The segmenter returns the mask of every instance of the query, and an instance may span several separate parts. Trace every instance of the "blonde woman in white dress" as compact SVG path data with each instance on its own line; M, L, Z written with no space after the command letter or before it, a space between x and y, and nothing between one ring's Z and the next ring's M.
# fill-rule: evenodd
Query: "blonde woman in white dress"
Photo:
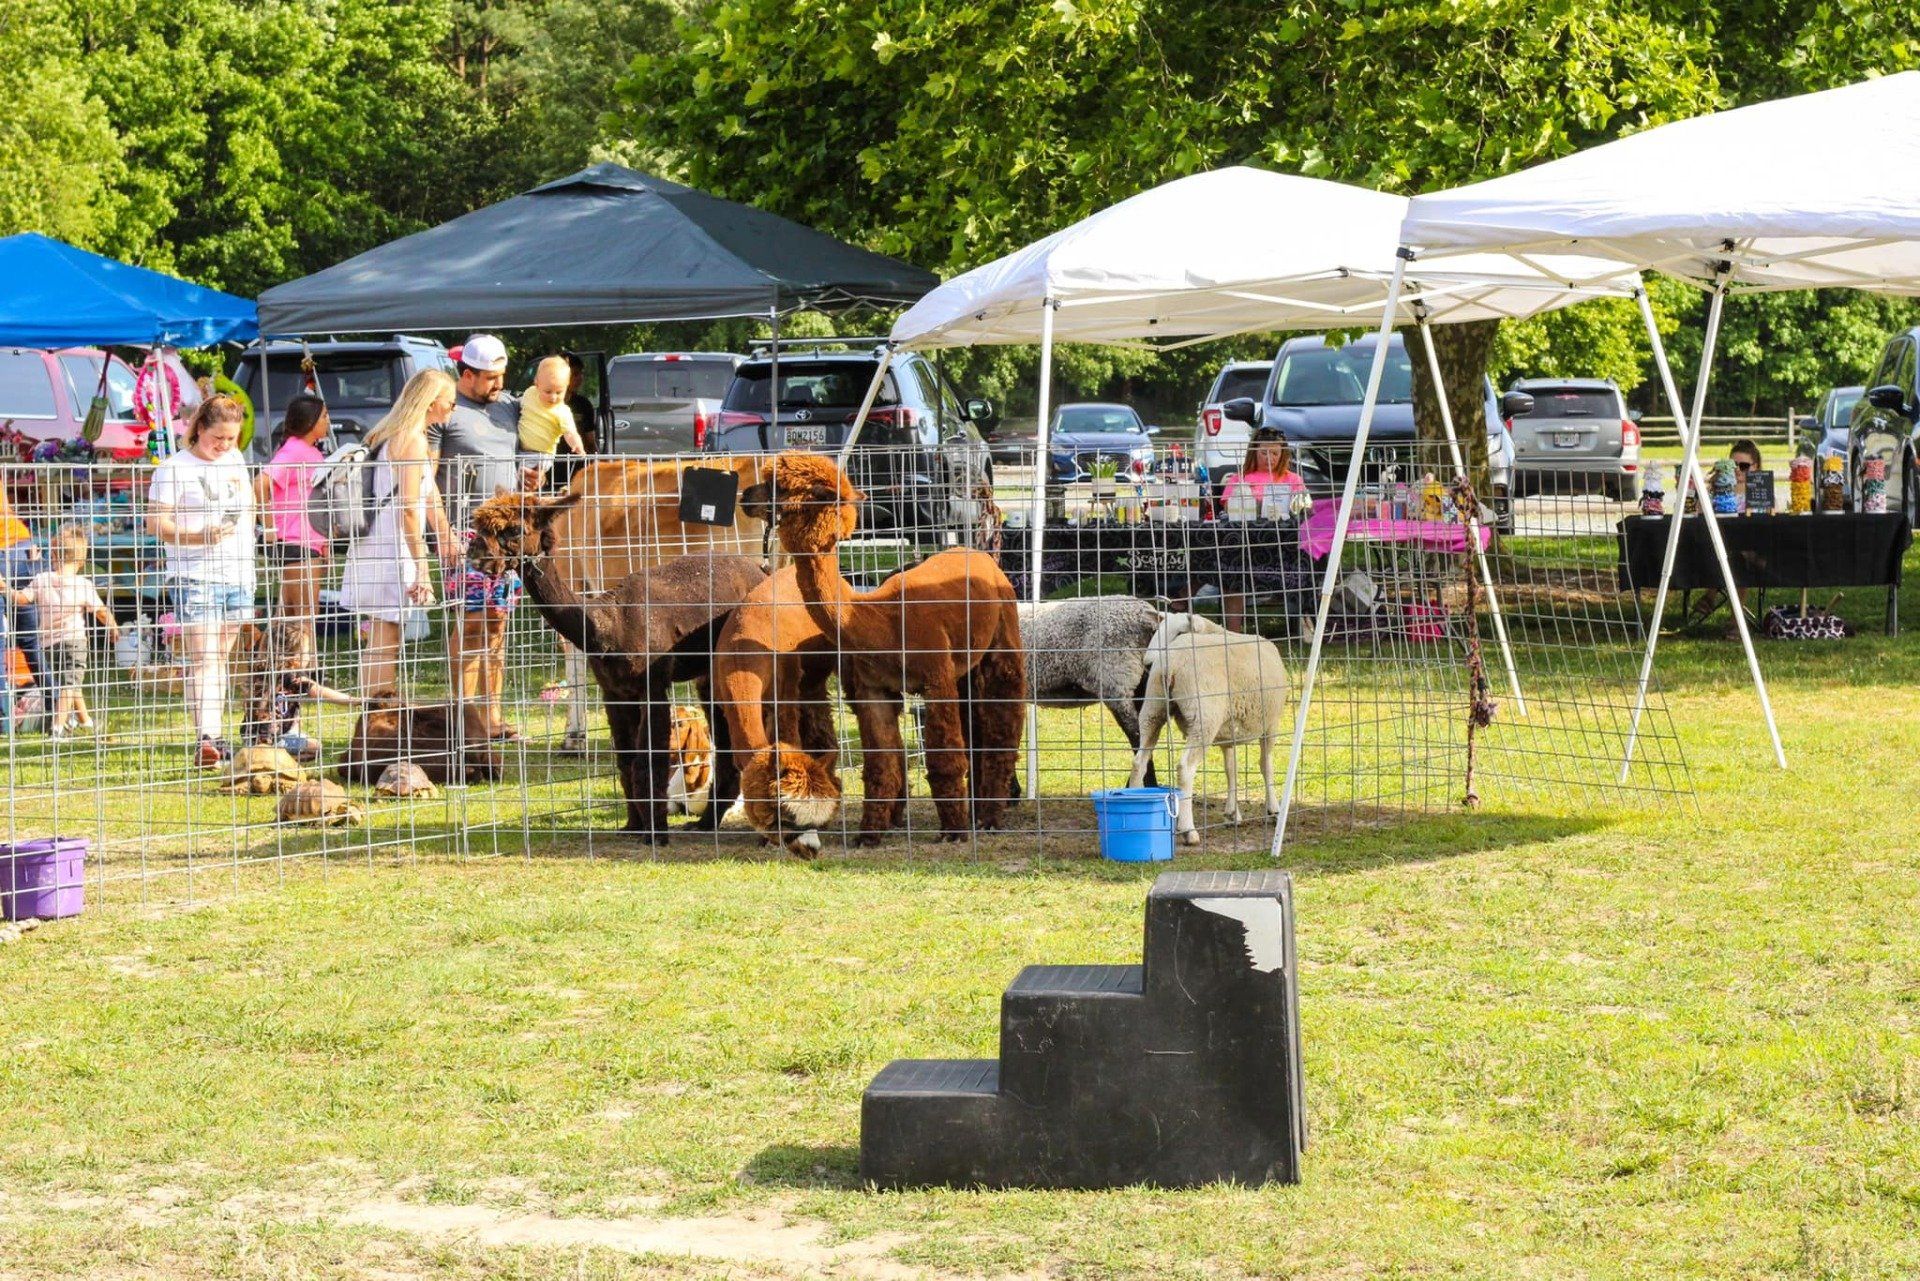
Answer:
M364 440L372 456L374 514L365 533L354 541L347 554L341 586L341 606L368 619L368 634L360 659L359 692L364 697L396 694L404 625L411 610L433 604L432 570L427 546L428 504L437 500L427 440L427 426L444 423L455 405L455 382L442 371L429 368L412 376L393 407Z

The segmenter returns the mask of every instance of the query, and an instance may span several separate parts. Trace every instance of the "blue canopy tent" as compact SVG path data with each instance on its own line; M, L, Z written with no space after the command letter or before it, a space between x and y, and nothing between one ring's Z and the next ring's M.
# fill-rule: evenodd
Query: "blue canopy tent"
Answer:
M193 348L253 339L259 333L254 302L78 249L35 232L0 238L0 313L0 346L53 349L77 346L166 346Z

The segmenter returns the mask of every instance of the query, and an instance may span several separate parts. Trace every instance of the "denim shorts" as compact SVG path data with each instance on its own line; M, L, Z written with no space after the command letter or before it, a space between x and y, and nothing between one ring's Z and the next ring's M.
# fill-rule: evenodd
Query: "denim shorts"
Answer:
M179 625L250 621L255 615L254 594L249 590L224 584L188 579L169 579L168 583L170 603Z

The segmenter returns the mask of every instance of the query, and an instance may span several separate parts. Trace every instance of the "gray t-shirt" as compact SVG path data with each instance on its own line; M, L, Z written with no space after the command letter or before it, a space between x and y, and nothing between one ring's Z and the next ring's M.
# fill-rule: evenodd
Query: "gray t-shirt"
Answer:
M440 454L438 485L447 502L449 521L457 528L463 528L474 505L492 496L500 486L510 489L517 487L516 455L518 407L512 396L505 394L485 405L459 394L454 407L445 424L427 427L428 446Z

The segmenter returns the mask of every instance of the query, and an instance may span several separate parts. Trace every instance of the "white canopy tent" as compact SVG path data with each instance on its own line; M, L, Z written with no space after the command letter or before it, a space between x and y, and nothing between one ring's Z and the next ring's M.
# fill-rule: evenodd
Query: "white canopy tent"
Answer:
M1783 99L1669 124L1505 177L1413 199L1401 231L1402 250L1433 269L1490 252L1519 255L1574 253L1683 278L1710 290L1710 306L1690 416L1685 414L1649 306L1640 301L1665 393L1687 437L1681 483L1693 485L1703 512L1712 512L1698 460L1699 429L1726 294L1835 286L1920 296L1920 72L1907 72L1824 92ZM1779 765L1786 767L1784 752L1716 520L1706 519ZM1672 518L1632 723L1637 733L1683 523ZM1631 732L1622 775L1631 763Z
M1347 327L1360 317L1377 317L1382 326L1418 324L1437 380L1430 325L1493 318L1520 318L1596 296L1629 296L1639 291L1638 275L1607 262L1569 255L1456 254L1439 270L1414 272L1392 252L1408 207L1406 198L1321 180L1235 167L1178 179L1134 196L1002 258L965 273L927 294L897 321L891 333L892 348L1038 343L1041 349L1036 457L1042 467L1047 456L1053 345L1057 340L1173 347L1250 332ZM1336 522L1288 767L1286 797L1274 836L1276 852L1283 837L1327 622L1359 477L1350 468ZM1516 703L1525 706L1491 574L1471 515L1469 533ZM1389 349L1376 345L1354 453L1362 456ZM1034 484L1030 586L1039 601L1045 525L1043 485ZM883 356L844 449L851 450L886 374ZM1442 415L1456 470L1465 470L1450 412L1442 396ZM1029 719L1028 791L1037 792L1037 748Z

